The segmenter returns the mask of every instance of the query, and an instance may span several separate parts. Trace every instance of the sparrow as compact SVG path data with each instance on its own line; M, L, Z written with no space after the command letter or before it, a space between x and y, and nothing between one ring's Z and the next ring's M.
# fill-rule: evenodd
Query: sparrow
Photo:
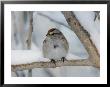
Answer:
M61 31L56 28L53 28L51 29L47 32L45 40L43 42L43 54L44 58L49 58L51 61L52 62L55 64L56 62L56 60L60 60L64 62L66 60L66 56L68 52L69 48L69 45L65 37Z

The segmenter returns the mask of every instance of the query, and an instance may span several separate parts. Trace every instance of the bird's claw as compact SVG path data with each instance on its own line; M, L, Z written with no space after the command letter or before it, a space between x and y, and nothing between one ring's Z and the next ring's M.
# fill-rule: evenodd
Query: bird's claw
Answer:
M62 61L64 62L66 59L65 57L62 57L61 60Z
M50 61L56 65L56 61L54 59L50 59L52 60Z

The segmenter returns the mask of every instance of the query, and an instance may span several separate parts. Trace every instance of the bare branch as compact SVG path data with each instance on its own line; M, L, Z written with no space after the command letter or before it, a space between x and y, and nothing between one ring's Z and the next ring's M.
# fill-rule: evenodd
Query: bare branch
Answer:
M72 13L74 12L68 11L64 11L61 13L63 13L68 23L71 27L71 30L73 30L83 44L87 51L90 57L91 58L89 58L92 63L93 63L95 67L100 67L100 56L97 50L97 49L90 38L90 36L88 32L84 29L76 18L74 14Z
M60 60L56 61L56 64L54 64L51 62L35 62L26 64L12 65L11 64L11 69L12 71L23 70L37 68L52 68L64 66L92 66L92 63L87 59L83 59L79 60L67 60L64 62L63 62Z

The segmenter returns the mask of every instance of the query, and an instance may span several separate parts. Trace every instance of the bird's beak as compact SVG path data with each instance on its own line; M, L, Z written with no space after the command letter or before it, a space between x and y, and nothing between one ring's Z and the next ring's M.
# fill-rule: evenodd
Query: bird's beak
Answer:
M48 36L48 33L45 35Z
M52 32L48 32L46 35L46 36L51 35L54 33Z
M54 32L50 32L49 35L52 35L53 33Z

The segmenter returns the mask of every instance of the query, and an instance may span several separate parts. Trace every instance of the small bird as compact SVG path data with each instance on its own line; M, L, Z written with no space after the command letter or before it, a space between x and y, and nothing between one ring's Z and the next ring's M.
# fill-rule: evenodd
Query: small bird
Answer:
M43 52L44 58L48 58L51 59L51 63L52 61L55 65L56 61L56 60L60 60L60 58L62 62L63 60L63 62L67 59L65 58L67 54L69 49L69 45L65 37L61 31L55 28L53 28L49 30L44 41L43 42Z

